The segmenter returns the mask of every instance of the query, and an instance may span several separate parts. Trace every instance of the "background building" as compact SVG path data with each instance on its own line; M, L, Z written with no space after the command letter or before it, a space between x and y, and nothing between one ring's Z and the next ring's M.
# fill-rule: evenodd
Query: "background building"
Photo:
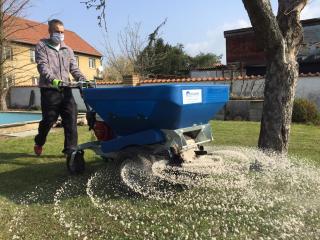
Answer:
M266 67L266 59L263 45L256 40L255 34L252 28L244 28L227 31L225 31L224 34L226 41L226 53L227 65L234 65L238 67L238 69L243 69L246 75L265 75ZM313 73L320 72L320 18L315 18L313 19L303 20L301 21L304 31L304 41L298 56L299 68L300 73Z
M49 25L21 18L16 18L15 28L10 30L9 44L4 48L4 57L7 59L6 64L6 69L12 69L6 77L8 82L15 82L11 85L19 86L24 85L26 86L38 84L39 74L36 67L35 58L35 46L40 40L49 37L48 26ZM76 60L80 69L87 79L92 80L96 77L100 77L98 69L102 64L102 54L93 47L74 32L65 29L65 43L72 48L75 54ZM71 80L72 76L70 76Z

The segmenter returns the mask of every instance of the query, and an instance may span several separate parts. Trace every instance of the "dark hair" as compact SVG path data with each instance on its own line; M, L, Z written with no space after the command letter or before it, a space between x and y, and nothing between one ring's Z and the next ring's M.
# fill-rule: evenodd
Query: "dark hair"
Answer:
M49 21L48 22L49 28L49 32L55 24L58 24L63 26L64 25L62 21L57 19L53 19Z

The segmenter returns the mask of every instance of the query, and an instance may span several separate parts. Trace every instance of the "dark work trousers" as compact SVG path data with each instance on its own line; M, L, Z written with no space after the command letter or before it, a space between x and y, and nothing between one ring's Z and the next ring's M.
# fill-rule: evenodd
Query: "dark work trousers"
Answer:
M71 88L54 89L52 88L40 88L41 96L42 119L39 124L38 134L35 138L35 144L39 146L43 146L46 142L46 138L50 130L53 125L57 120L60 114L62 121L62 125L64 129L64 137L65 135L63 153L67 154L71 152L76 149L77 145L78 136L77 131L77 106L73 97Z

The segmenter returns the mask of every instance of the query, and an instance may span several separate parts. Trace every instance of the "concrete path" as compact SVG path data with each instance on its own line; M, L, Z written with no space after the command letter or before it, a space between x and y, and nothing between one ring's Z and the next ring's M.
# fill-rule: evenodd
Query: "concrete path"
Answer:
M20 137L35 136L37 134L38 130L36 129L34 130L23 131L21 132L11 133L3 134L4 136L15 137Z

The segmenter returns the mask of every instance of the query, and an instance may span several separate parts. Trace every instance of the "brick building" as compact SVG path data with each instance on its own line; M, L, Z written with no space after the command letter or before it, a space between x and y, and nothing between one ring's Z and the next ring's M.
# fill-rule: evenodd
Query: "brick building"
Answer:
M241 29L236 29L223 32L226 40L226 55L227 65L234 65L241 69L243 69L247 75L265 75L266 60L263 45L256 40L255 34L252 28L243 28ZM302 20L301 22L304 29L304 42L299 53L298 58L300 69L300 73L313 73L320 72L320 18L313 18L315 19Z

